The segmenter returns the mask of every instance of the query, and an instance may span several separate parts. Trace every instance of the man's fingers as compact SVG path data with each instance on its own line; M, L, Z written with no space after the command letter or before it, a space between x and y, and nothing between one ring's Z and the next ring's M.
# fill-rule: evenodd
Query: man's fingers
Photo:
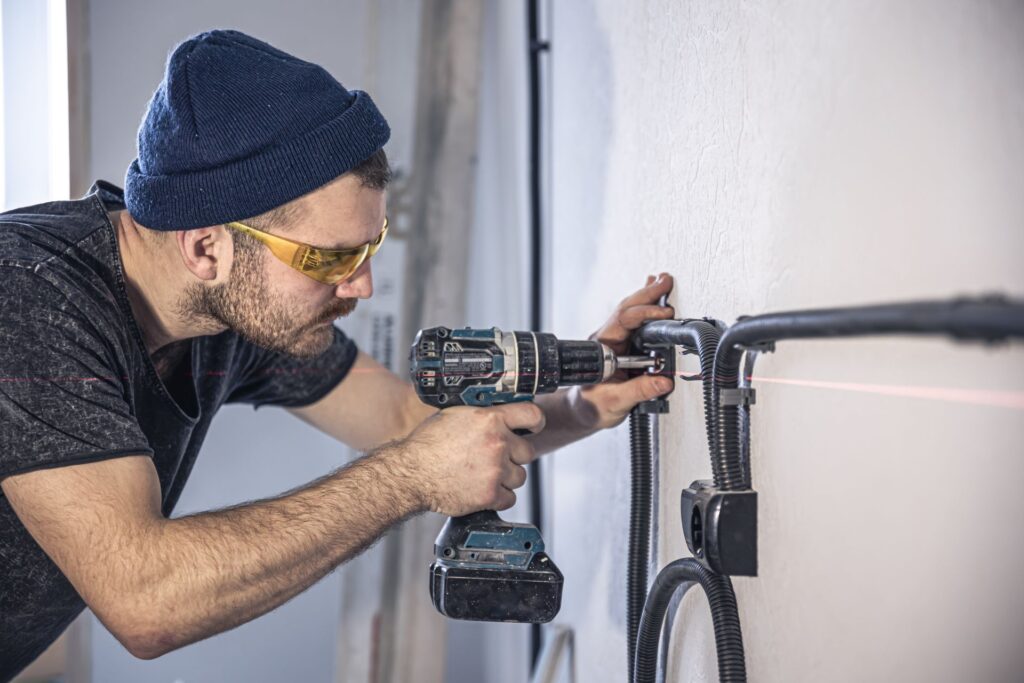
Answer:
M673 277L666 273L661 273L657 279L652 280L648 276L648 282L644 287L623 299L620 305L622 309L637 305L643 305L656 303L660 298L671 291L673 287L674 281Z
M510 442L509 449L510 460L517 465L525 465L536 459L536 450L532 444L525 439L520 437L516 437Z
M500 486L496 496L494 508L497 511L501 511L506 510L514 506L516 502L516 494L503 486Z
M507 489L514 490L524 485L527 479L527 472L525 467L510 462L503 484Z
M646 305L637 305L624 310L619 314L618 319L619 324L626 330L634 330L640 327L646 320L669 319L674 316L674 309L670 306Z
M545 427L545 417L543 411L531 402L516 402L495 406L491 409L499 412L509 430L524 429L532 433L537 433Z

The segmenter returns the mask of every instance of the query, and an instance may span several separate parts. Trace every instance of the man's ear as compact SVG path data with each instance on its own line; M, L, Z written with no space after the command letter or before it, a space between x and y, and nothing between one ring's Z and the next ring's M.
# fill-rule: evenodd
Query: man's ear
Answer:
M177 246L185 267L199 279L213 282L226 281L231 268L233 257L233 241L223 225L208 227L179 231L175 233Z

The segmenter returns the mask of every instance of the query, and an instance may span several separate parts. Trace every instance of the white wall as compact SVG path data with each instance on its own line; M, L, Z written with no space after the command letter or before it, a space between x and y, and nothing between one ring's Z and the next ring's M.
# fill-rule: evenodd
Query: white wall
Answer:
M1024 295L1024 7L1020 3L968 1L723 3L559 0L553 4L554 309L550 329L567 337L587 334L646 274L668 269L678 278L673 301L680 315L710 315L727 320L764 311L1000 291ZM755 380L753 478L760 495L760 577L736 579L751 681L1008 681L1024 676L1024 545L1018 527L1024 515L1024 423L1021 412L1024 348L982 348L934 340L891 339L787 343L760 361L757 373L769 378L1013 391L1017 408L823 389ZM625 680L625 572L629 485L626 426L554 455L554 518L548 541L567 579L559 621L576 629L578 681ZM661 429L660 565L686 554L678 514L679 489L710 474L703 434L699 386L680 383ZM669 680L718 680L706 599L688 595L673 639Z
M772 310L1000 290L1022 294L1024 150L1024 15L1019 4L950 2L790 2L768 8L751 4L559 0L553 5L553 302L548 329L567 338L588 334L647 273L666 268L680 280L674 302L680 314L723 317ZM1024 512L1016 492L1022 479L1020 410L811 388L761 380L754 416L754 481L761 494L761 577L736 580L751 680L1012 680L1024 669L1018 645L1024 635L1023 551L1014 523ZM220 25L244 29L325 66L347 85L369 88L396 128L388 153L401 164L411 148L411 90L387 88L412 62L387 55L412 34L385 19L401 15L401 0L271 4L208 0L174 4L92 0L92 174L119 182L134 153L134 132L172 44L189 33ZM625 678L625 551L628 510L628 442L624 426L551 457L552 506L545 537L566 579L564 608L556 621L576 630L578 682ZM135 662L105 635L94 639L94 680L324 680L331 675L339 582L332 576L289 605L247 626L153 662ZM865 340L783 344L757 368L767 378L1021 391L1024 350L965 347L941 341ZM497 252L509 274L520 270L512 231L522 228L522 53L513 48L525 22L519 4L492 2L485 23L477 221L476 266ZM281 413L229 408L217 421L179 509L193 510L282 490L335 466L343 454ZM708 476L698 386L680 385L661 429L660 565L686 553L678 521L678 491L693 479ZM518 681L524 633L499 625L450 644L464 659L464 680ZM702 596L688 596L674 637L669 680L713 680L716 676L709 616ZM470 291L470 324L522 325L522 300L507 285ZM361 53L373 25L391 40ZM303 456L281 454L302 432ZM494 272L475 268L474 281Z

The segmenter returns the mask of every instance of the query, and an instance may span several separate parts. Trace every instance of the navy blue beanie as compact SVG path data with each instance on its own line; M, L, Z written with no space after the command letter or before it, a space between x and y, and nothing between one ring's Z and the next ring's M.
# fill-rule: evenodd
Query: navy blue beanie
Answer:
M125 184L125 202L133 218L146 227L164 230L181 230L216 225L261 214L318 188L355 167L382 147L388 140L391 129L366 92L347 90L321 67L299 59L238 31L216 30L196 35L176 47L168 60L164 78L152 98L138 133L138 156L128 168Z

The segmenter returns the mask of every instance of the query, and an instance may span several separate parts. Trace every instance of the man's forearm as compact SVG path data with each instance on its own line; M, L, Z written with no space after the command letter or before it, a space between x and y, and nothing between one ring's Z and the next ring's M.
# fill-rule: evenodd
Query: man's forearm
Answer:
M539 433L528 437L539 455L548 453L592 434L599 430L599 416L595 407L583 398L579 387L562 388L551 394L544 394L537 397L534 402L544 411L547 426Z
M312 585L336 566L362 551L392 525L424 509L413 478L402 466L398 446L386 446L344 468L305 487L277 498L162 522L146 540L144 565L149 583L140 593L146 604L137 606L146 614L146 634L140 639L143 656L155 656L233 627L265 613Z

